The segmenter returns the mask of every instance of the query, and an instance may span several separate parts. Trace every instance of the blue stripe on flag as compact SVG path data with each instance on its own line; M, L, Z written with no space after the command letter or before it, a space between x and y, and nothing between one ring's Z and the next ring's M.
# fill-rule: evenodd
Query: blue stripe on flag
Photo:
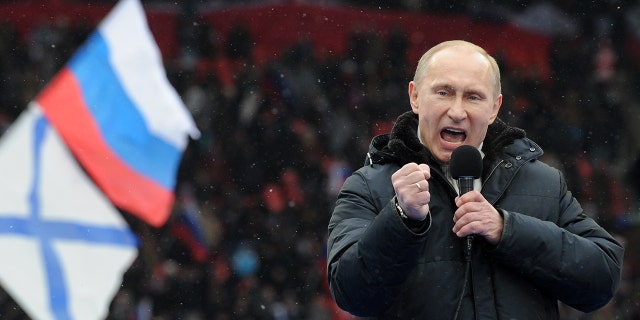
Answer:
M48 238L61 239L71 241L78 240L86 242L90 242L129 247L138 245L138 241L134 238L128 230L121 229L117 229L110 227L92 226L69 222L62 222L56 221L46 222L33 217L28 220L17 218L0 218L0 234L9 234L30 236L34 235L43 234Z
M40 242L45 265L47 270L48 287L51 307L57 319L71 319L68 306L68 295L63 273L61 267L60 262L52 247L50 235L46 233L38 233L33 235L40 236ZM48 123L42 116L36 123L35 128L33 173L34 172L32 187L29 196L29 201L32 211L28 221L32 223L39 221L41 212L36 186L40 185L40 165L42 146Z
M33 168L34 175L29 194L29 204L31 209L29 217L22 219L14 217L8 218L0 218L0 234L18 234L35 238L39 241L46 269L51 309L57 319L72 319L69 310L69 300L66 282L59 258L53 248L52 242L59 239L68 240L76 240L85 242L126 246L138 246L138 240L130 230L99 226L83 225L77 223L41 220L41 209L38 193L38 187L40 183L41 172L40 172L42 157L41 152L47 129L50 125L46 119L40 116L35 124Z
M143 117L129 97L110 64L108 44L99 32L95 32L78 51L74 57L68 64L80 84L85 103L99 126L99 130L107 143L115 152L119 156L135 170L156 181L161 185L170 190L174 188L176 178L175 174L181 158L181 151L176 147L154 135L148 130Z

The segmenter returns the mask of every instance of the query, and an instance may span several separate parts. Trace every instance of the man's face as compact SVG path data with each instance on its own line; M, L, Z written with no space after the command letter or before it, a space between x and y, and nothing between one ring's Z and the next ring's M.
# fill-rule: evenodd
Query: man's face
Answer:
M494 75L488 60L481 54L464 47L450 47L437 52L431 59L419 87L413 80L409 85L409 94L412 111L419 116L419 134L422 142L431 152L436 159L443 163L449 163L452 151L461 145L470 145L478 148L484 139L489 125L495 120L502 102L502 95L497 95L494 83Z

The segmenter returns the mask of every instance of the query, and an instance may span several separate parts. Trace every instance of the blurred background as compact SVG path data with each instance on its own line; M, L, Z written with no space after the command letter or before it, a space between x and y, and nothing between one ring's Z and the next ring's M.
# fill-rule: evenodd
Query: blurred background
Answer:
M465 39L484 47L500 62L504 99L500 117L511 125L520 127L545 150L544 160L565 172L571 190L589 214L623 242L626 248L623 282L613 301L601 310L586 315L561 305L562 319L640 319L640 290L638 260L640 205L640 126L633 124L640 121L640 6L636 1L597 0L447 1L392 0L382 1L260 1L142 0L153 33L162 52L168 76L197 122L203 138L190 142L180 169L174 210L168 224L157 229L124 214L142 241L139 257L125 275L121 288L113 300L108 319L354 319L336 307L328 291L325 270L327 225L337 193L344 179L363 164L370 138L389 131L397 115L409 109L406 89L420 55L434 44L451 39ZM42 0L0 0L0 132L4 132L69 58L116 1ZM27 319L20 308L0 287L0 318Z

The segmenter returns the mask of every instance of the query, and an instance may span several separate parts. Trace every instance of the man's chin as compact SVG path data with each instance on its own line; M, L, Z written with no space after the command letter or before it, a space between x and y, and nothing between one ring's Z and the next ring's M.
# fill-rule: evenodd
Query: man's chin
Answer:
M451 155L453 151L454 150L460 146L464 144L462 143L445 143L447 144L443 146L442 145L440 149L433 153L433 155L436 159L437 160L442 163L447 163L450 161Z
M449 162L451 157L452 151L446 150L440 150L432 154L435 159L439 162L445 164Z

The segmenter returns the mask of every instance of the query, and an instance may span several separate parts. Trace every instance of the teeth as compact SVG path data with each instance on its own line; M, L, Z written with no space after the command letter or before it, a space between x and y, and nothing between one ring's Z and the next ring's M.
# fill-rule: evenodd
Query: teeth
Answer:
M466 134L464 130L455 129L449 128L445 128L441 133L441 138L445 141L451 144L461 145L466 139Z

